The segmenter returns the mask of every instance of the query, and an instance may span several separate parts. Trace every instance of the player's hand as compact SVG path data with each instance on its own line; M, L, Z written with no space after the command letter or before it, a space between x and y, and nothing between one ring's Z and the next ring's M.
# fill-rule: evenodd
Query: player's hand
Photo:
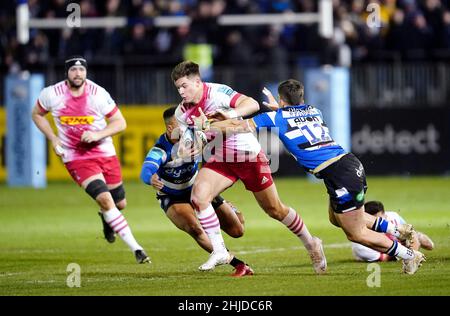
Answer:
M273 110L278 110L280 106L270 91L270 90L265 87L264 87L262 91L264 95L268 98L268 102L263 101L263 104L267 106Z
M65 151L59 138L55 138L52 142L52 146L57 156L58 155L60 157L64 157L65 155Z
M96 142L101 139L100 134L99 136L98 132L90 131L84 131L81 137L81 141L84 142L89 143Z
M164 186L163 182L162 182L159 177L156 173L152 175L151 180L151 185L157 190L161 190Z
M200 114L198 117L192 116L191 117L191 118L194 123L195 128L198 130L208 130L210 126L210 122L208 118L204 113L200 107L199 110Z
M222 110L217 110L217 111L207 117L213 122L216 121L220 121L227 120L231 118L232 118L229 114Z
M189 147L184 146L181 142L178 142L179 146L177 152L177 156L185 161L192 161L196 158L195 157L202 153L202 149L200 148L196 144L192 144L194 145Z

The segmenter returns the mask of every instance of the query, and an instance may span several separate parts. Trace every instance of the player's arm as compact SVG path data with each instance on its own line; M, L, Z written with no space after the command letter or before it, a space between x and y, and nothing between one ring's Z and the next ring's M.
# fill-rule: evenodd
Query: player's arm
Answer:
M162 149L158 147L154 147L149 150L145 159L142 166L140 177L143 182L148 185L153 185L154 179L153 178L156 174L162 163L164 163L167 158L166 152ZM159 188L160 189L163 187Z
M126 129L126 121L119 109L117 109L113 115L109 117L107 126L103 130L97 131L85 131L81 137L81 141L89 143L98 141L102 139L119 133Z
M48 112L46 112L37 102L32 111L32 119L35 124L38 128L46 137L50 141L55 152L59 156L63 155L62 145L60 140L54 132L49 122L45 116Z
M253 132L255 129L255 125L253 120L251 119L241 120L233 119L229 119L227 120L221 121L217 121L210 124L210 130L215 131L219 131L223 134L231 134L244 133Z
M236 101L235 103L235 107L234 111L236 112L236 117L241 117L250 115L258 111L259 110L259 106L258 102L254 99L250 97L245 95L241 95Z
M226 109L220 109L213 113L208 115L209 119L216 121L231 119L240 117L249 116L254 113L259 111L260 107L257 101L252 98L245 95L235 93L235 96L230 99L223 100L224 105Z
M211 129L216 129L223 133L241 133L252 132L259 129L263 127L271 128L276 126L275 123L276 112L270 111L272 112L261 113L250 119L241 120L231 119L233 120L217 121L213 122L204 124L203 125L207 127L209 125Z

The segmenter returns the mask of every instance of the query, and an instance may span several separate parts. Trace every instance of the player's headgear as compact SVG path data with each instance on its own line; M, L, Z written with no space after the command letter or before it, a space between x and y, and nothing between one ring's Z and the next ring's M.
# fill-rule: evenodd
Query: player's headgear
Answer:
M67 78L68 70L73 66L83 66L87 71L88 65L87 67L87 62L85 58L81 56L77 55L69 57L66 61L65 59L65 75Z

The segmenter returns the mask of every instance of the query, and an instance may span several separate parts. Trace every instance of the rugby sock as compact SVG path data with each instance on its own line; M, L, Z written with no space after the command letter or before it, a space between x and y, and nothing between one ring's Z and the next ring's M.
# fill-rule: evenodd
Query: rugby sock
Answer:
M233 258L230 262L229 264L234 267L235 267L240 264L245 264L244 262L235 257L233 257Z
M386 252L389 256L402 258L403 259L408 260L414 258L414 251L402 245L395 240L394 240L392 245Z
M377 217L372 227L372 231L373 230L377 232L386 233L388 228L389 222L386 220L380 217Z
M208 236L211 242L213 247L213 251L218 252L227 252L221 232L220 227L220 223L218 218L211 203L207 208L207 209L196 212L198 218L201 225Z
M143 248L138 244L133 235L124 216L116 207L112 209L102 213L105 220L110 226L120 237L128 246L133 252L139 249L142 250Z
M400 233L398 229L398 225L380 217L377 217L377 218L372 227L372 230L377 231L375 232L387 233L392 235L396 237L400 237Z
M309 250L313 247L314 243L312 236L309 232L301 217L297 213L296 211L289 207L289 212L285 218L281 222L292 232L301 240L307 250Z

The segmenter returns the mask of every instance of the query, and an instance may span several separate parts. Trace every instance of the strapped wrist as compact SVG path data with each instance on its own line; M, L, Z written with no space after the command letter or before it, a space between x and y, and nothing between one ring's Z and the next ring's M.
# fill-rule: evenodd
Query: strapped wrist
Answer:
M238 113L235 111L237 110L231 109L229 110L228 110L227 114L228 114L230 119L235 118L239 117L238 116Z
M253 133L254 131L255 130L251 127L250 122L250 120L248 119L246 120L247 124L248 130Z

